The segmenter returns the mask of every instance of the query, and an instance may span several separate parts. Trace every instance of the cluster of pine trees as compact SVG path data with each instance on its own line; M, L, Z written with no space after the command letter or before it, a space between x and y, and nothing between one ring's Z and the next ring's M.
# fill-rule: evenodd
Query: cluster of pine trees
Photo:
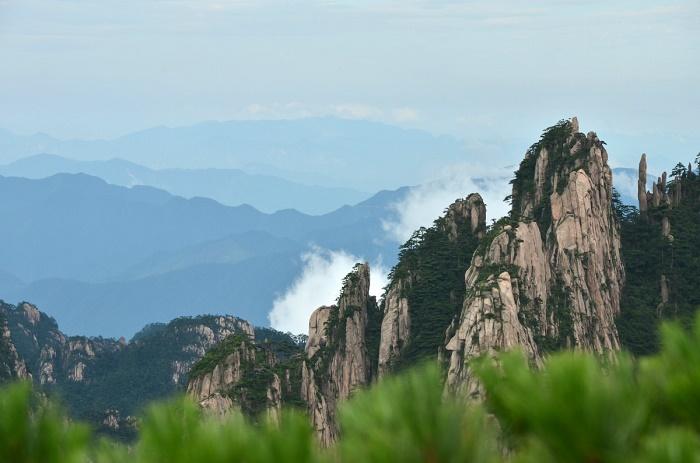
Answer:
M659 346L658 327L663 320L674 319L689 327L695 313L700 307L700 294L697 290L700 285L700 223L700 153L695 159L695 168L680 163L672 170L666 192L672 199L678 189L680 201L671 205L663 205L650 209L646 217L641 216L637 208L624 205L618 200L613 203L621 224L621 249L626 271L626 279L621 302L621 313L617 321L618 328L624 348L637 355L646 355L656 352ZM660 222L663 216L668 216L672 235L668 239L662 235ZM668 302L663 304L661 298L661 275L665 275L668 286Z
M67 421L56 406L32 394L29 384L13 384L0 389L0 461L20 463L109 463L262 462L515 462L700 462L700 422L695 415L700 408L700 316L691 332L677 324L663 325L660 353L639 360L621 354L613 363L582 352L561 352L550 356L542 369L532 369L523 356L516 352L479 360L475 369L483 385L484 402L466 402L443 393L441 373L433 362L389 378L349 400L341 410L341 439L332 447L323 449L316 443L306 417L292 410L253 426L239 412L222 419L203 417L197 405L183 398L152 406L139 423L139 438L130 448L106 440L94 441L85 425Z

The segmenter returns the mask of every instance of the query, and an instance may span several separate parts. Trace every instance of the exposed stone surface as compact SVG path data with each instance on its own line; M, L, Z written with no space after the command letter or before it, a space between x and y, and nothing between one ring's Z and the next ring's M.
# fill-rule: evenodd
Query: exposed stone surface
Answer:
M647 194L646 186L647 178L647 161L646 154L642 154L639 165L638 192L639 207L640 213L644 215L648 211Z
M223 415L235 407L253 419L258 419L263 412L271 419L277 420L283 404L300 405L301 393L300 389L302 348L295 340L289 339L285 345L265 339L258 342L240 333L225 339L210 350L203 359L192 367L186 392L197 401L204 410L215 415Z
M640 162L639 181L639 207L643 217L649 222L660 224L661 235L671 244L674 240L672 233L670 217L671 209L679 205L683 198L683 178L678 178L670 184L667 181L667 172L663 173L652 186L652 191L648 192L641 182L646 178L646 170L642 171L642 163L646 168L646 156L644 153ZM669 302L669 279L665 274L661 274L659 279L660 297L661 301L657 306L657 314L661 316L664 308ZM692 165L688 164L688 172L692 172Z
M511 216L494 226L474 256L465 277L467 293L461 315L447 331L445 348L449 357L447 387L470 394L478 394L478 385L474 383L468 364L469 360L479 355L518 346L528 354L532 362L539 363L545 352L562 347L573 347L601 353L620 349L614 318L619 311L620 287L625 278L620 253L619 230L611 207L612 176L603 144L593 132L584 135L575 131L578 122L566 122L551 129L528 152L513 182L513 208Z
M213 370L190 380L187 387L187 393L200 403L203 408L220 414L226 411L225 402L219 398L241 381L244 374L244 369L250 364L254 364L256 360L256 349L250 342L242 341L236 349L221 362L214 366ZM230 409L233 405L233 400L228 400Z
M327 344L327 339L326 326L330 316L334 309L333 307L323 306L314 311L311 315L309 323L309 332L306 347L306 353L308 357L313 357L315 353Z
M346 277L337 305L317 309L311 317L309 339L306 349L308 359L302 365L301 395L307 405L313 426L323 444L327 445L334 440L337 435L336 410L338 402L347 399L355 390L368 384L376 372L368 354L373 342L378 343L378 339L368 339L368 334L374 331L377 338L379 329L378 310L375 298L369 296L370 270L367 263L356 265L352 272ZM319 325L323 321L325 326Z
M13 377L32 378L37 386L50 386L66 395L64 399L72 406L76 401L81 409L107 402L109 409L103 420L95 417L102 413L102 409L91 410L90 417L81 416L77 418L94 420L91 424L107 432L114 431L121 436L133 431L133 419L128 415L138 409L149 397L138 400L126 400L122 397L104 394L119 388L122 382L140 381L152 391L160 389L163 397L185 387L189 370L210 348L229 336L237 333L251 340L255 335L253 325L243 320L229 316L206 316L177 319L168 324L152 324L136 335L132 341L64 335L53 319L26 302L16 306L1 303L0 310L0 379L7 354L2 349L3 340L10 340L12 348L12 358L18 359L13 368ZM114 372L115 368L128 368L128 372Z
M411 309L409 299L406 295L411 287L415 285L416 280L422 277L421 273L423 269L419 266L415 268L407 270L401 276L395 277L391 282L383 298L383 313L378 358L378 373L380 377L390 372L392 368L401 358L403 349L409 342L411 335ZM466 233L470 234L477 238L483 238L486 228L486 208L482 198L479 194L473 193L463 199L459 199L448 207L443 221L437 225L447 231L449 240L453 242L457 241L461 234ZM427 310L427 307L419 307L412 310ZM427 271L436 272L432 268ZM435 345L436 351L439 345Z
M411 284L403 279L401 279L389 287L385 295L384 314L382 321L378 361L379 375L382 376L389 372L391 363L400 356L402 346L408 341L410 334L410 315L408 299L402 295L406 285Z
M27 370L24 360L20 357L12 340L10 331L8 327L6 314L0 306L0 382L18 379L30 379L31 375Z

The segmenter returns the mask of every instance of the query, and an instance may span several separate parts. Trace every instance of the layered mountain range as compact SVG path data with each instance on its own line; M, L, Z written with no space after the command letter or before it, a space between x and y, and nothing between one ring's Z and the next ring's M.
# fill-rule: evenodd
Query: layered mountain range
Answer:
M129 341L64 337L33 306L5 307L0 315L5 325L0 366L5 378L31 376L38 385L48 384L51 377L71 406L81 402L70 391L79 390L82 398L103 384L115 384L108 375L102 376L100 365L110 365L111 373L133 378L146 367L159 372L149 384L168 383L159 393L185 390L210 413L221 414L237 408L255 420L262 415L275 416L283 405L305 409L321 442L327 446L341 434L337 417L338 406L356 391L421 361L437 361L444 366L445 390L478 400L482 391L469 366L473 359L516 348L526 353L536 368L550 352L562 349L580 349L612 357L623 348L641 356L656 349L654 333L662 319L690 320L700 304L695 286L700 283L700 251L696 233L700 230L700 176L692 165L678 164L668 177L664 172L647 193L646 160L643 156L639 171L639 208L624 205L614 189L605 144L594 132L582 133L575 117L552 126L527 151L512 180L511 213L487 226L485 203L477 192L453 202L431 226L420 229L402 246L382 298L370 296L371 269L361 262L345 277L336 303L318 308L311 314L306 342L271 330L254 330L250 324L231 317L185 318L146 329ZM119 423L115 410L125 417L135 412L104 393L105 402L84 407L109 416L102 423ZM43 339L41 349L25 339Z
M290 210L267 215L249 206L230 207L205 198L186 199L155 188L140 186L129 188L111 185L100 179L83 174L60 174L42 179L0 177L0 215L13 218L12 225L0 229L0 295L8 301L30 300L41 308L48 308L67 333L129 338L146 323L199 313L203 307L215 312L232 311L258 325L265 325L275 297L291 285L303 265L300 257L313 246L329 249L343 249L347 252L371 260L386 256L385 262L391 265L396 243L381 239L385 234L381 224L393 215L392 205L405 196L406 189L378 193L366 201L317 217Z

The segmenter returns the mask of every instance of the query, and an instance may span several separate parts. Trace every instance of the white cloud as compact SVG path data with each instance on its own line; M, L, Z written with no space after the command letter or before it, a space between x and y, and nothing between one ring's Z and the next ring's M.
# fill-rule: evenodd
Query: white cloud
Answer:
M383 116L383 112L380 108L363 104L342 104L334 107L334 112L337 116L342 117L356 119L381 119Z
M342 280L352 269L355 264L365 260L341 250L335 251L315 247L301 256L304 265L300 275L285 292L274 301L272 309L268 316L272 327L278 330L297 334L308 332L308 323L311 313L318 307L335 303L342 286ZM371 274L370 289L370 294L379 297L387 281L387 270L379 263L370 267Z
M488 171L482 171L480 176L477 170L469 166L461 165L451 166L448 172L438 178L411 189L409 193L400 201L392 205L396 214L395 218L384 222L383 227L389 238L401 243L405 242L415 230L422 226L430 226L436 218L442 215L444 210L457 199L466 197L470 193L480 193L487 207L487 219L497 219L508 213L510 207L502 200L509 194L511 189L509 183L511 168L496 169Z
M406 108L399 108L392 110L392 116L394 121L399 122L416 122L419 118L419 113L416 109L412 108L404 107Z

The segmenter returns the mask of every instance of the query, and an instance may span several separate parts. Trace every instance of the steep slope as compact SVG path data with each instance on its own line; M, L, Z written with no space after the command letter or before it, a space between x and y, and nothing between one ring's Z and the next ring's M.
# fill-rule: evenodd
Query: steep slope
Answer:
M400 249L398 262L390 274L390 282L381 300L382 321L378 360L379 376L405 365L411 365L426 357L435 356L442 343L444 329L459 311L463 302L464 286L464 271L480 239L485 233L486 208L480 195L472 194L467 197L456 201L448 207L444 216L436 220L432 227L419 229Z
M307 359L302 363L302 374L301 395L307 405L312 425L323 444L327 445L337 437L338 431L336 416L338 402L345 400L357 389L368 385L376 374L380 324L380 314L375 298L369 295L370 269L366 263L356 265L352 272L345 277L340 295L335 305L319 308L311 315L306 352Z
M700 306L700 299L697 288L700 283L700 242L697 237L700 232L700 158L696 158L696 166L678 163L673 169L670 176L665 172L652 183L651 190L647 191L648 180L646 155L642 155L639 168L638 194L639 208L619 206L618 212L622 225L622 250L628 277L622 296L621 313L617 320L622 342L625 348L638 355L648 355L658 350L658 325L665 319L676 319L689 325Z
M624 277L617 220L612 208L612 175L607 163L607 152L595 133L580 134L576 118L548 128L540 140L529 149L514 177L511 214L491 227L475 253L465 277L467 293L460 316L453 321L446 334L445 355L450 358L446 387L472 394L478 393L478 386L473 380L468 364L469 360L485 353L517 347L523 349L534 363L538 363L546 352L563 347L574 347L601 353L620 348L615 318L619 311L620 292Z

